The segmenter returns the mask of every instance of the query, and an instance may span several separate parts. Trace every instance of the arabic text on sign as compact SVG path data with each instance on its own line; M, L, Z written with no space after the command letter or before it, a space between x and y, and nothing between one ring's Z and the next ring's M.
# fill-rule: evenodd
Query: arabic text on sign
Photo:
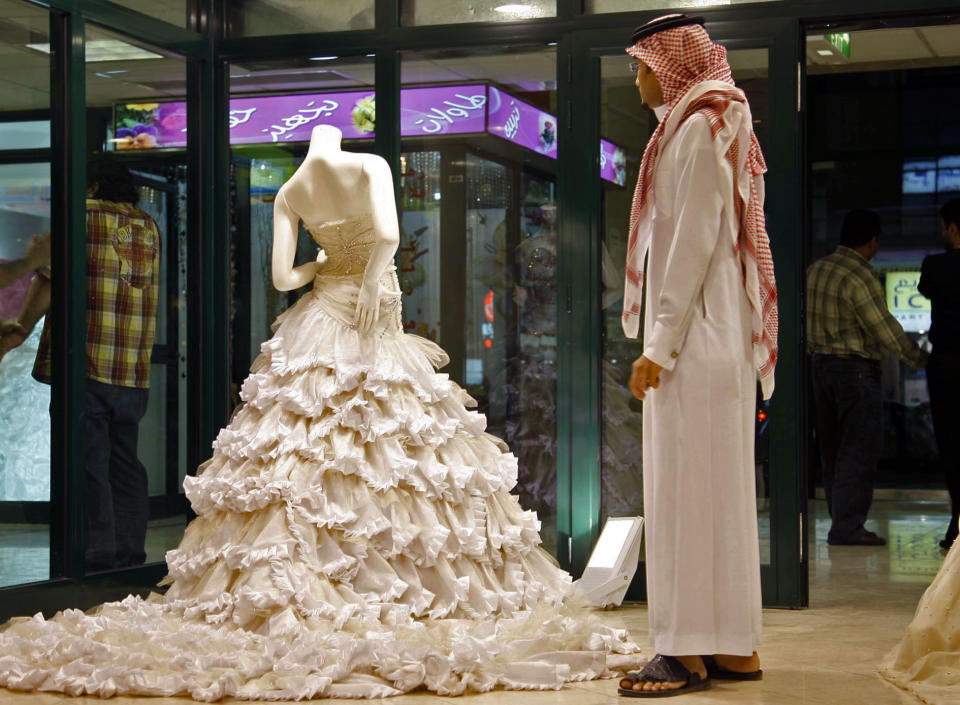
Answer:
M301 109L294 114L280 120L280 124L275 124L261 130L269 133L274 143L282 137L302 126L310 123L321 117L325 117L330 115L339 108L339 102L326 98L319 107L313 107L317 101L312 101L307 104L307 108Z
M443 128L443 123L453 124L456 119L461 119L470 117L469 111L481 110L486 104L486 96L482 94L467 96L457 93L454 97L464 102L460 103L450 100L446 100L442 103L446 108L433 107L424 114L428 117L416 120L413 124L421 126L422 131L429 134L440 132Z

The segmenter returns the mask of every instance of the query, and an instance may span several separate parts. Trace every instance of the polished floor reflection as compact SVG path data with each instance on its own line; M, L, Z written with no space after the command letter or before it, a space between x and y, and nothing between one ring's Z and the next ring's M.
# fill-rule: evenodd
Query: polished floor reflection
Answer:
M0 524L0 587L47 580L49 576L49 526L45 524ZM146 544L147 563L162 562L167 551L176 547L181 540L186 522L183 515L149 521L148 526Z
M946 526L948 513L946 502L874 502L869 528L890 539L888 546L873 548L826 545L829 522L823 501L811 502L810 576L811 608L806 610L764 610L765 642L761 651L765 676L759 683L717 684L710 690L685 696L676 703L759 705L893 705L920 702L885 683L874 673L877 662L899 640L925 587L931 581L944 557L937 544ZM529 692L501 691L455 699L417 693L388 700L399 705L477 704L482 705L610 705L627 702L616 695L616 681L577 683L557 692ZM646 607L628 606L598 613L601 619L628 628L649 655ZM0 690L0 704L44 705L74 701L61 695L21 694ZM192 701L176 698L111 698L111 705L137 702L143 705L185 704ZM329 703L354 701L324 700Z

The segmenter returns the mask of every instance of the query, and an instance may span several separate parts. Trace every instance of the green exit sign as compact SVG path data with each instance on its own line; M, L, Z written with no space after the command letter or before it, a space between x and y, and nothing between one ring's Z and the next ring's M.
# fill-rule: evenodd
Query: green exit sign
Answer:
M840 52L845 58L850 59L850 33L835 33L824 35L824 38Z

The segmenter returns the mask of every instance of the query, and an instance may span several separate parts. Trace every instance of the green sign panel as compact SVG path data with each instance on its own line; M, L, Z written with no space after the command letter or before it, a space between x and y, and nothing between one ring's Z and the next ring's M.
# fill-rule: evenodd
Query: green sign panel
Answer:
M835 47L845 58L850 59L850 33L834 33L824 35L825 39Z

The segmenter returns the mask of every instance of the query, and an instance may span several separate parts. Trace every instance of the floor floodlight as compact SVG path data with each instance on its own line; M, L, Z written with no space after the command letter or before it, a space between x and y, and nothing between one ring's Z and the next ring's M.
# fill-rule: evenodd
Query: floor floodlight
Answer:
M598 540L594 547L582 577L574 584L583 591L588 602L598 607L619 606L622 602L638 565L642 534L643 517L608 517Z

